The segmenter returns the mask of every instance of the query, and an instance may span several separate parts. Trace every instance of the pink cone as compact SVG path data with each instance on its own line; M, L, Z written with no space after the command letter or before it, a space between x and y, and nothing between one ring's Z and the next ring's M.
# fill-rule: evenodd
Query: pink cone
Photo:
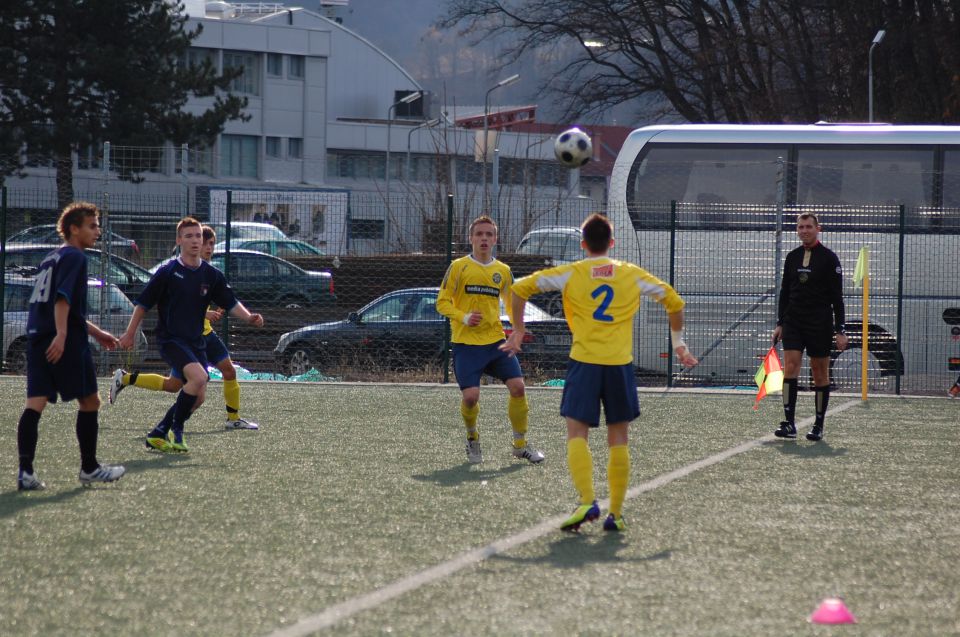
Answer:
M823 624L844 624L857 623L856 619L850 611L846 607L842 599L836 598L827 598L822 601L818 607L809 618L810 623Z

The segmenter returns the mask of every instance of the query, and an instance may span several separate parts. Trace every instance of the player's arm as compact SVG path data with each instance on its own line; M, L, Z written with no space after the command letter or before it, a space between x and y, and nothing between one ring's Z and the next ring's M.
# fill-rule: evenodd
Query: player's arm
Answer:
M790 259L789 254L785 261L784 266L779 295L777 323L771 337L771 344L775 346L780 340L782 336L782 324L789 301L788 276Z
M448 268L441 284L440 289L436 303L436 308L439 313L452 321L463 323L467 325L477 325L480 321L480 314L473 312L468 313L456 307L453 292L457 286L456 282L451 281L453 266L452 264Z
M138 302L135 306L134 310L129 321L126 329L119 339L119 344L122 349L132 349L135 342L135 336L139 328L148 309Z
M685 302L672 286L642 269L639 269L637 281L641 294L653 298L664 307L668 315L673 350L681 364L687 367L693 367L699 362L692 354L683 339L684 317L683 309L685 306Z
M87 323L87 333L91 336L102 346L111 351L117 349L119 346L119 339L112 334L88 320Z
M544 279L543 274L548 271L539 271L516 281L510 286L510 306L512 332L506 341L498 348L512 355L520 352L525 331L524 312L528 297L543 290L540 289L540 280L545 279L547 285L553 286L558 280L548 278ZM552 287L548 289L559 289Z
M54 320L56 333L54 338L46 351L46 359L51 363L55 363L62 357L65 347L65 342L67 334L67 322L70 308L70 304L65 296L59 296L54 307Z
M671 333L672 346L675 354L682 365L687 368L696 366L699 362L697 358L693 356L683 338L684 318L684 313L682 309L676 312L667 314Z
M843 297L842 268L838 258L834 254L833 261L829 275L829 290L834 317L834 329L838 351L844 351L849 344L847 335L845 333L845 308Z
M229 311L230 315L238 319L256 327L262 327L265 321L260 313L251 313L241 302L237 301Z

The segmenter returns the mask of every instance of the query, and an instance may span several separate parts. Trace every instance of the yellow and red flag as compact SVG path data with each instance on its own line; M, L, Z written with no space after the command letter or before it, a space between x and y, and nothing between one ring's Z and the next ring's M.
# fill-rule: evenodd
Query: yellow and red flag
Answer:
M758 392L755 399L754 410L758 409L759 401L764 398L767 394L782 392L784 376L781 363L777 354L775 345L769 350L755 376L755 381L758 387Z

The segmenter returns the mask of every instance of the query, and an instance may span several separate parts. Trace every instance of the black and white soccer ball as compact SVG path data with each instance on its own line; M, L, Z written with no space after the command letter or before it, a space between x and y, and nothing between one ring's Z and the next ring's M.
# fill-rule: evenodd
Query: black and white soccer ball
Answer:
M579 128L574 127L559 134L556 139L554 149L557 160L566 167L572 169L581 167L590 161L593 151L592 142L589 136Z

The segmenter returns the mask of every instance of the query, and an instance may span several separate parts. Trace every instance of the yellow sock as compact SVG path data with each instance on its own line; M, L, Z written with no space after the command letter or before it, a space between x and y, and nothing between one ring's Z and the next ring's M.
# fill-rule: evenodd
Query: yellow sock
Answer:
M235 379L223 382L223 392L228 420L234 421L239 418L240 396L240 383Z
M526 396L516 397L510 396L508 403L508 415L514 435L513 445L516 449L525 447L527 443L525 438L528 428L528 416L529 408Z
M465 403L461 401L460 410L467 431L467 436L468 440L477 440L479 437L477 429L477 423L479 412L479 405L478 403L471 407L467 407Z
M122 380L124 386L131 385L155 391L162 391L165 377L158 374L143 374L135 372L131 374L124 374Z
M583 438L570 438L567 443L567 457L569 471L574 485L580 496L581 504L590 504L595 500L595 496L592 471L593 467L592 458L587 441Z
M610 513L617 517L622 517L622 509L629 481L630 463L629 448L625 445L610 446L607 471L610 499Z

